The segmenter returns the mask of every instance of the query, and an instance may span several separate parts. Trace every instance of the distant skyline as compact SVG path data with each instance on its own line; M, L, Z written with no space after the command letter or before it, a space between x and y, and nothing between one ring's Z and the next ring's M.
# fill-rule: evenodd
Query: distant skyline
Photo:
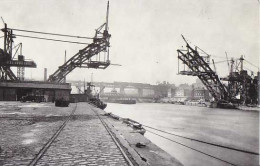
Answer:
M152 84L165 81L178 85L182 83L194 83L197 77L177 75L178 70L177 51L175 50L182 48L185 44L181 36L182 33L194 47L195 45L200 47L212 56L216 62L226 60L225 51L229 57L239 58L242 54L249 62L259 66L259 2L255 0L228 0L224 1L214 0L196 0L192 1L188 0L167 0L163 1L153 0L133 0L123 1L110 0L109 31L112 35L111 39L110 58L112 63L117 64L121 64L123 66L109 66L106 70L86 69L76 69L67 76L67 80L83 80L90 81L92 72L94 81L114 82L114 81L147 83ZM105 22L107 0L73 0L75 1L65 0L61 1L55 0L46 0L42 1L32 0L2 0L0 3L0 15L8 25L8 27L22 29L65 34L91 37L95 34L95 29ZM23 42L23 53L26 59L33 59L37 64L37 69L26 69L26 78L33 78L39 80L43 80L44 67L48 69L48 75L52 74L64 61L64 52L67 51L67 59L71 57L86 46L73 44L38 40L18 37L14 40L16 44ZM217 64L217 73L221 76L227 75L228 71L227 62ZM247 68L256 72L257 68L245 62ZM73 41L88 42L92 41L80 39L68 39ZM0 37L0 48L3 48L3 39ZM0 21L0 28L4 27ZM18 34L23 34L20 32L14 32ZM53 36L43 36L51 38ZM34 34L31 36L38 36Z

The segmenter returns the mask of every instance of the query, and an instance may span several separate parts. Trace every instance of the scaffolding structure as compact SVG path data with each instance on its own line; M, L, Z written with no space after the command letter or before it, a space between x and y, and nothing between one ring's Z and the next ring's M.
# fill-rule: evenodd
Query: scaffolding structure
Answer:
M7 24L5 22L5 27L2 29L1 29L4 34L4 46L2 50L0 47L0 80L3 81L9 81L7 80L14 81L23 81L24 79L24 68L27 67L32 68L36 68L36 63L33 61L31 61L25 60L23 55L22 54L22 45L21 43L14 47L13 46L13 40L15 37L15 36L12 29L7 28ZM19 68L16 70L18 71L17 76L15 75L11 69L11 67L15 67ZM17 54L18 50L20 50L20 55L18 55L18 59L15 59L15 55ZM13 49L16 49L14 55L13 53Z
M106 22L103 24L97 29L92 43L88 45L72 57L61 66L51 75L49 77L48 81L51 82L61 83L65 81L65 77L72 71L77 67L82 68L88 68L103 69L107 68L110 64L109 55L109 50L110 44L109 40L111 36L108 32L108 21L109 7L109 3L108 1L107 7Z
M186 43L186 48L188 49L182 50L178 49L177 51L178 55L178 59L182 61L184 65L184 70L180 71L179 70L179 74L197 76L202 82L209 91L213 98L217 101L224 100L228 100L229 96L229 93L226 87L221 83L219 78L215 71L213 71L209 65L210 60L210 56L209 55L205 56L201 56L197 50L197 46L195 49L190 46L184 37L183 38Z
M258 104L259 100L258 91L259 93L259 71L257 76L251 75L251 77L243 67L243 63L244 59L242 55L238 60L226 60L231 62L229 75L226 77L220 79L216 72L210 66L210 55L206 53L198 47L193 48L189 44L183 36L182 36L186 44L186 49L178 49L177 51L178 55L178 59L183 63L183 69L180 71L181 66L178 60L178 73L184 75L197 76L209 91L211 95L217 103L222 103L245 104ZM201 56L198 49L207 55ZM223 81L227 81L227 85L222 82ZM212 59L213 64L215 68L214 60Z
M229 75L226 77L220 79L227 82L227 88L230 92L232 100L237 100L237 101L242 104L258 104L259 96L258 97L259 87L259 71L255 77L253 73L252 72L250 76L247 70L244 70L244 62L245 60L242 55L239 59L235 60L233 58L229 61L231 62Z

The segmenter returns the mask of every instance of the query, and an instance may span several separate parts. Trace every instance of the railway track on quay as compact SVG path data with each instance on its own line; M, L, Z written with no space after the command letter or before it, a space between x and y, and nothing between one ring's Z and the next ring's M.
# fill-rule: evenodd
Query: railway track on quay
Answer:
M104 121L100 115L93 109L91 107L91 109L94 113L98 117L102 124L105 128L106 130L109 134L114 142L121 152L122 154L129 166L134 166L134 165L127 155L124 151L120 144L111 132L108 126Z
M29 164L29 166L33 166L37 164L37 163L46 152L51 145L59 135L64 128L67 124L71 118L74 114L77 108L77 103L75 106L68 117L62 124L59 128L48 141L39 152L35 157Z
M73 118L78 107L77 103L74 108L73 108L71 112L68 116L62 123L58 129L46 143L36 155L31 161L31 162L27 165L32 166L38 165L39 162L47 152L48 150L57 139L59 137L61 137L61 135L60 135L66 126L68 126L68 122ZM127 165L131 166L136 165L132 163L127 154L124 152L123 148L110 130L108 126L101 116L100 116L98 112L92 108L90 108L91 110L94 114L100 121L102 125L110 136L117 148L118 148L124 159L127 164ZM87 158L86 159L87 161Z

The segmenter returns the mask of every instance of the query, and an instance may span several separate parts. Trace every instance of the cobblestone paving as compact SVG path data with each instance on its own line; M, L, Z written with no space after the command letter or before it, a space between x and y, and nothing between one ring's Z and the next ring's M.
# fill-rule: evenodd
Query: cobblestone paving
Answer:
M78 103L77 109L72 119L68 122L66 126L44 155L38 162L37 165L87 165L91 166L102 165L116 165L121 166L128 165L120 151L105 128L101 122L91 109L90 106L85 103Z
M33 103L7 102L0 102L0 165L28 165L34 157L60 126L65 118L71 111L74 106L69 107L65 108L55 108L53 103L47 103L43 104Z

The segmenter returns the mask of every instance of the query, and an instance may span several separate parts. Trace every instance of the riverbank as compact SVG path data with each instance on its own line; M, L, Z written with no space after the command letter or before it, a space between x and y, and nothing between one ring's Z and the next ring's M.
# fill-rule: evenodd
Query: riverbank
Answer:
M105 111L110 112L124 118L130 118L144 125L152 127L175 134L195 139L213 143L225 146L259 153L259 111L245 111L237 109L225 109L190 106L184 105L152 103L138 103L134 105L112 104L109 103ZM196 165L205 166L212 165L210 166L229 165L228 164L200 153L189 148L190 147L237 165L259 165L259 156L257 155L244 153L217 147L203 144L203 143L196 142L153 130L149 129L151 131L177 142L168 140L152 133L147 128L147 131L144 136L161 148L178 159L184 166L192 166ZM178 142L189 147L181 146Z
M192 101L179 102L175 102L165 101L160 103L164 104L168 104L183 105L190 106L205 107L211 107L210 105L212 104L209 102ZM237 109L245 111L256 111L260 112L260 106L250 106L244 105L240 105L235 108L233 109ZM221 108L224 109L226 108Z

